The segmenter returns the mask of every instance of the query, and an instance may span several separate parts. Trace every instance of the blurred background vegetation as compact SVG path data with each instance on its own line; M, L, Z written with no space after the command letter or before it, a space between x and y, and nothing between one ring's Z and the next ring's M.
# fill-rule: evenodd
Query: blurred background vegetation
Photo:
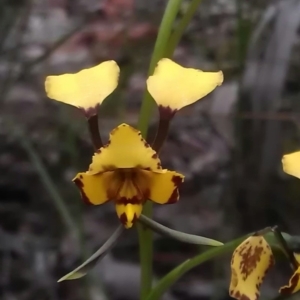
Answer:
M100 111L100 125L103 138L107 139L109 131L121 122L136 124L151 54L166 1L126 0L0 0L0 266L0 298L4 300L67 300L138 299L139 274L137 236L134 230L128 231L109 256L104 259L86 279L56 284L57 279L78 265L86 254L91 253L111 235L118 223L113 205L90 207L82 204L77 190L70 181L77 172L86 170L91 160L92 148L84 117L74 108L56 103L46 98L44 90L45 76L77 71L109 59L115 59L121 67L120 83L116 92L106 100ZM225 83L204 100L181 111L175 118L161 156L164 166L185 173L186 181L181 190L181 199L177 205L155 207L154 219L175 229L227 241L242 234L276 224L284 231L299 235L300 182L282 172L281 155L300 149L300 104L300 51L300 0L203 0L174 55L174 59L181 64L209 71L223 69L225 76ZM164 299L228 299L229 256L196 268L177 283ZM203 250L199 247L182 244L157 236L155 240L154 266L156 275L160 277L179 263ZM263 297L269 299L275 296L276 288L287 280L288 267L280 264L281 275L272 274L263 289ZM157 118L155 114L152 120L150 135L155 132ZM181 9L184 14L189 1L185 0Z

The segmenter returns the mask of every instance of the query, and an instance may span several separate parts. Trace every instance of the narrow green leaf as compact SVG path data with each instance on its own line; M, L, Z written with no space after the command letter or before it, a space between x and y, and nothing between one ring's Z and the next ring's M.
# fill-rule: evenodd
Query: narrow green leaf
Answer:
M185 233L171 229L158 223L142 214L139 219L140 222L154 231L162 235L172 238L181 242L204 245L213 246L221 246L224 244L220 242L215 240L200 236Z
M120 237L124 230L124 226L120 225L112 235L105 243L101 248L100 248L82 264L78 267L69 273L58 280L58 282L61 282L67 280L72 280L80 278L86 275L98 262L102 257L104 257L107 252L114 246L118 239Z

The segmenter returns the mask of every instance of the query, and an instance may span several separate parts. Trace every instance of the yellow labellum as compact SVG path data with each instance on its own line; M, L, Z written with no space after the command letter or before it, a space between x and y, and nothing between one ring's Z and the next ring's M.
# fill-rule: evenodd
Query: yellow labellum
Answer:
M274 260L271 248L263 237L264 236L254 235L247 239L237 247L233 254L231 264L231 269L230 296L239 300L257 300L260 294L259 289L268 270L274 263Z
M289 154L285 155L284 155L282 159L283 168L284 172L295 177L300 178L300 151Z
M117 87L120 69L115 61L106 61L94 67L82 70L74 74L66 74L55 76L47 76L45 83L45 89L48 97L57 101L63 102L77 107L83 110L86 116L90 117L97 114L97 106L102 103L104 99L114 91Z
M156 102L158 106L169 110L174 113L178 110L199 100L214 90L218 86L222 84L223 80L223 74L221 71L217 72L203 72L203 71L191 68L185 68L167 58L163 58L158 63L153 75L148 78L147 83L147 87L149 92Z

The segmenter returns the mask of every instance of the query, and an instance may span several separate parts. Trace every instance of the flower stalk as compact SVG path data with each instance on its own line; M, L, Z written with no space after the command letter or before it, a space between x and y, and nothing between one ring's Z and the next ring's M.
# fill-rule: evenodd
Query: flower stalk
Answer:
M156 135L152 144L152 148L157 152L159 152L168 134L171 119L166 119L160 118L158 127Z
M98 115L94 115L88 119L88 125L90 133L90 134L95 151L96 150L100 149L103 145L103 143L100 135L99 128L98 119Z

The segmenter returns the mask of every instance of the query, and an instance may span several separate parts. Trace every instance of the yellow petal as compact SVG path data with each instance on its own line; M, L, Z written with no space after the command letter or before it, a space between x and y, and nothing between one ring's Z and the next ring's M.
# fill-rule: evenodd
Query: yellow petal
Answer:
M118 84L119 68L115 61L106 61L94 67L82 70L80 72L73 74L67 74L55 76L47 76L45 83L45 89L48 97L52 99L66 103L77 107L83 110L87 117L97 114L97 106L102 103L104 99L114 91Z
M289 284L280 288L279 292L283 295L289 295L294 293L300 290L300 267L299 267L292 276L289 281Z
M274 260L271 248L263 237L255 234L247 239L237 247L233 254L231 264L231 271L230 296L239 300L243 299L252 300L257 300L260 294L259 289L262 283L266 273L270 267L274 264Z
M179 185L184 181L184 176L181 174L173 171L165 170L161 171L163 172L158 173L154 172L144 171L142 172L147 172L151 173L150 180L148 184L149 188L149 199L159 204L169 204L177 202L179 198L179 194L178 189Z
M154 170L161 170L161 163L156 153L142 137L140 132L127 124L122 124L111 131L109 143L98 150L93 157L93 160L90 166L89 173L94 174L105 171L110 170L129 168L136 168Z
M300 151L289 154L285 155L284 155L282 159L283 168L284 172L295 177L300 178Z
M153 75L148 78L147 83L147 87L149 92L160 108L160 113L173 114L183 107L191 104L202 98L211 92L218 86L222 84L223 80L223 74L221 71L217 72L204 72L200 70L189 68L185 68L167 58L163 58L158 63Z
M117 202L115 208L116 206L116 211L119 218L126 228L131 228L134 222L138 219L141 214L142 210L142 204L134 204L128 203L130 204L119 203Z
M114 172L107 172L95 175L91 175L84 173L78 173L73 180L77 186L80 190L82 198L85 202L90 204L97 205L102 204L106 202L111 199L108 188L112 185L111 184L114 180Z

